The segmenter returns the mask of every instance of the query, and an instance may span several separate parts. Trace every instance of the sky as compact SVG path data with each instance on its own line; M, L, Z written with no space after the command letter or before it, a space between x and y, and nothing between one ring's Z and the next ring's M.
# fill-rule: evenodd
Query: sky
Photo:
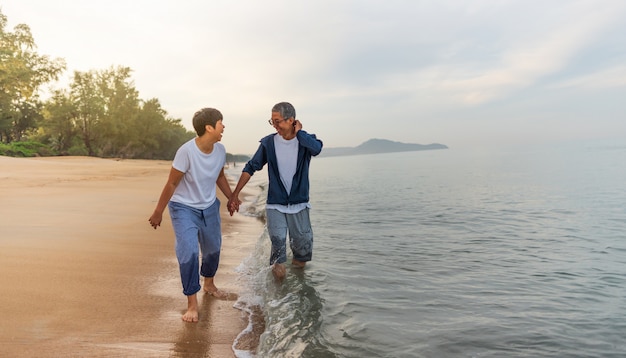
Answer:
M0 10L8 19L8 30L21 23L29 25L40 55L66 59L67 69L56 87L66 87L75 71L104 70L116 65L132 68L132 80L142 100L157 98L170 117L180 119L189 130L194 112L203 107L215 107L223 113L225 130L222 142L231 154L253 154L260 138L275 131L267 124L273 105L284 100L293 104L304 129L320 138L326 147L353 147L373 138L420 144L440 143L457 150L501 148L508 146L533 146L557 142L626 138L626 0L472 0L383 0L251 1L229 0L57 0L0 0Z

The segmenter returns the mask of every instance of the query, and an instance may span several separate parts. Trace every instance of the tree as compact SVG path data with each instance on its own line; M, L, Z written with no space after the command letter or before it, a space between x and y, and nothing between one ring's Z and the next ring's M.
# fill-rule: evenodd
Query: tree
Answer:
M61 59L50 59L49 56L40 55L35 52L36 46L29 27L24 24L18 24L12 32L6 30L7 22L7 17L0 12L0 141L9 142L20 139L30 131L37 128L37 111L41 104L39 100L39 91L42 85L57 79L65 68L65 61Z
M105 108L104 115L99 125L99 130L102 134L101 143L100 143L103 155L107 156L128 157L134 156L134 147L140 134L135 128L136 119L140 110L140 101L138 97L138 93L130 77L131 69L127 67L112 67L109 69L98 73L98 84L100 88Z
M84 72L75 71L73 81L70 86L70 94L71 102L76 110L76 123L79 134L88 152L88 156L95 156L97 151L97 141L99 134L96 128L101 120L104 116L104 101L100 92L100 89L96 82L97 74L95 71Z
M195 133L186 130L181 123L181 119L173 119L168 117L166 112L161 106L158 99L154 98L144 102L136 122L136 129L139 134L137 145L138 150L135 154L139 157L149 159L173 159L176 151L181 144L195 136Z
M103 71L76 72L70 87L70 100L75 111L75 122L88 154L92 156L164 159L173 158L176 148L186 140L194 136L180 124L180 120L169 118L156 98L142 103L130 78L131 68L123 67L112 67Z
M140 111L136 119L136 126L135 130L140 134L135 144L138 156L149 159L160 158L162 143L161 137L165 128L165 124L167 113L161 106L158 99L154 98L144 102Z
M60 154L71 154L71 148L75 146L78 132L76 123L77 119L77 111L66 90L55 90L51 98L46 103L43 112L43 120L40 121L40 126L38 135L38 139L42 142L49 144L51 148Z
M40 88L45 84L57 79L65 68L64 59L51 59L47 56L37 54L35 43L28 26L24 24L16 25L13 32L6 30L7 18L0 11L0 142L22 145L16 141L32 138L39 140L56 153L111 157L169 159L173 158L176 150L182 143L196 135L184 128L178 119L169 118L156 98L145 102L140 100L130 76L131 68L119 66L100 71L75 72L68 90L54 90L52 96L44 104L40 99ZM29 145L44 146L39 143L30 143Z

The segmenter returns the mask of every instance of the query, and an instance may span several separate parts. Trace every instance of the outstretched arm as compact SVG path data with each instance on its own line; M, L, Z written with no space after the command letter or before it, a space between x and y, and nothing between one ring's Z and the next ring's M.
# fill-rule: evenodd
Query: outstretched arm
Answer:
M155 229L161 224L163 211L164 211L176 188L182 179L184 175L184 173L177 170L172 167L169 175L168 180L163 189L156 207L153 213L149 219L151 226Z

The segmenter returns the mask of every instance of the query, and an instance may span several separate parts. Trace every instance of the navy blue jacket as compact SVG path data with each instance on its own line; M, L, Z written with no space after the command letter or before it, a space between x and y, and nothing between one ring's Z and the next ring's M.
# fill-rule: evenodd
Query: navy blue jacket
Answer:
M296 135L299 143L296 171L293 181L290 193L287 193L285 188L281 181L275 152L274 137L277 133L269 135L261 139L259 147L255 154L246 164L243 170L251 175L262 168L267 162L269 180L267 204L276 204L285 205L309 202L309 165L312 156L316 156L321 152L323 145L322 141L317 139L314 134L309 134L303 130L299 130Z

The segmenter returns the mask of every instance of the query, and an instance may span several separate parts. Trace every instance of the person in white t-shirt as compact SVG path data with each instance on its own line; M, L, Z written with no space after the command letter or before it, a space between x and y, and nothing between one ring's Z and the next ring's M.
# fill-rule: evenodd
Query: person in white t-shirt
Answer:
M312 259L313 245L313 233L309 216L309 166L312 156L316 156L322 151L323 142L302 129L302 123L296 119L295 107L287 102L281 102L273 106L269 123L277 131L261 139L258 150L244 167L236 187L228 203L229 212L238 211L240 202L237 196L254 173L268 163L268 194L266 204L266 216L267 228L271 243L270 263L275 278L282 279L286 274L285 263L287 259L286 246L286 238L289 233L289 242L292 253L292 265L296 268L304 268L307 262Z
M164 210L168 207L176 238L175 250L179 266L184 295L187 296L188 305L187 310L182 319L187 322L198 322L198 306L197 293L201 290L200 275L204 277L204 292L218 298L228 298L228 293L221 291L215 286L214 279L219 263L221 244L221 220L219 211L220 203L216 195L216 186L230 199L232 193L223 169L226 162L226 150L220 142L224 129L222 113L215 108L203 108L194 114L193 125L198 136L185 143L177 150L168 179L163 189L155 209L148 221L155 230L161 223ZM199 254L202 254L202 266L199 265Z

